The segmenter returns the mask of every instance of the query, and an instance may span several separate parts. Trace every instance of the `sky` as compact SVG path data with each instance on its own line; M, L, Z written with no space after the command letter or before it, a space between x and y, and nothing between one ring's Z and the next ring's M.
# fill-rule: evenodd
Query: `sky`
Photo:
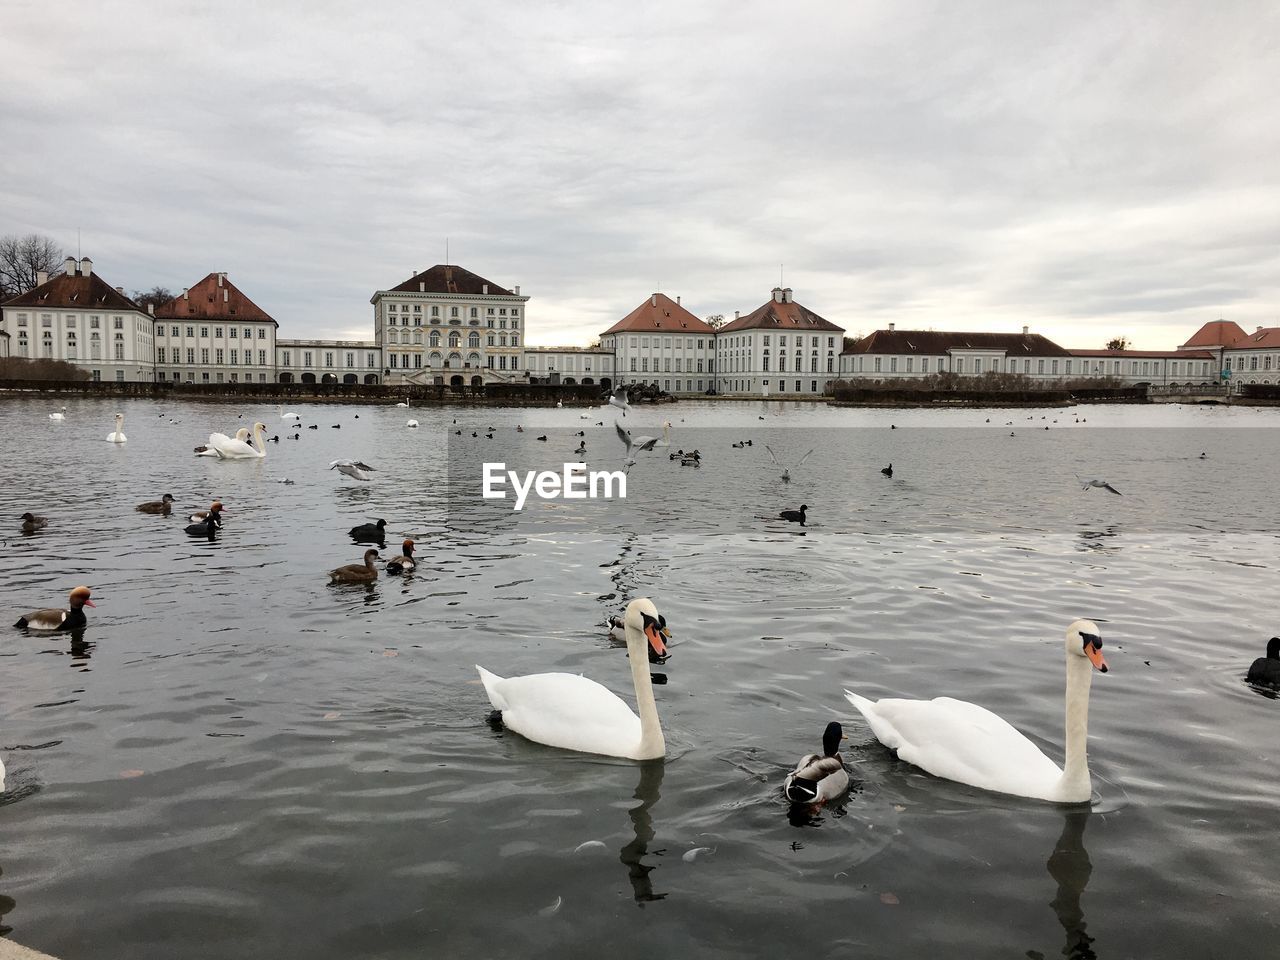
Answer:
M660 289L702 317L756 309L782 279L799 302L857 335L879 328L1040 332L1071 348L1099 347L1118 334L1144 350L1176 347L1208 319L1233 319L1247 330L1280 322L1280 5L1230 2L960 3L876 2L486 2L59 3L7 2L0 46L0 234L45 233L125 290L186 286L220 270L295 337L370 339L373 295L445 259L531 297L526 312L529 344L584 344Z

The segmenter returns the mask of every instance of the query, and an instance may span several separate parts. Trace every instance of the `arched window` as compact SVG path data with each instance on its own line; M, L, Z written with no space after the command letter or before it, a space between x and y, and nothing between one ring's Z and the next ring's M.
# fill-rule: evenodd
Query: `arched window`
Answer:
M480 347L480 336L478 332L470 332L468 346L474 349Z
M440 332L437 330L431 330L429 337L429 345L432 347L440 347Z
M441 354L437 351L430 354L429 363L430 366L438 366L441 364L442 360Z
M423 341L422 338L422 334L420 330L415 330L413 336L413 343L417 345L421 345Z
M450 348L458 348L461 344L461 337L460 333L456 331L452 331L449 335L449 344Z

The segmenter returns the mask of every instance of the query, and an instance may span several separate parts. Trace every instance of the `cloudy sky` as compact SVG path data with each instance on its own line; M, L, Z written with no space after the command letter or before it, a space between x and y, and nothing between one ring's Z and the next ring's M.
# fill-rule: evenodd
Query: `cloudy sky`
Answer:
M1280 320L1280 6L1258 2L1038 3L789 2L559 3L50 3L9 0L0 39L0 234L40 232L92 257L104 278L127 289L186 286L220 269L281 322L283 336L370 337L371 295L446 257L502 285L523 285L532 343L583 343L660 288L700 315L751 310L767 299L782 267L798 301L856 333L884 327L1015 330L1025 323L1071 347L1097 347L1117 333L1148 349L1177 345L1206 319L1232 318L1248 329Z

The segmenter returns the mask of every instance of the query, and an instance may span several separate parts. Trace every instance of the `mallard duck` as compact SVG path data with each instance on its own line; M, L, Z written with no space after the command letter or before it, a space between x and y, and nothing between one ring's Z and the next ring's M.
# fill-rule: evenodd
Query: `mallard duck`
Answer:
M44 528L48 523L47 518L27 512L22 515L21 519L23 520L22 529L23 533L30 533Z
M373 563L381 557L376 549L365 550L363 563L346 565L330 571L331 584L346 583L364 583L376 581L378 577L378 569Z
M52 608L34 611L21 616L13 626L32 630L59 631L70 631L84 628L87 624L87 619L83 611L84 606L96 606L90 599L91 591L87 586L78 586L69 593L70 608L66 610Z
M391 559L386 566L387 573L397 575L404 573L412 573L417 565L413 556L415 545L413 539L405 539L402 544L402 555Z
M624 620L630 667L639 716L622 699L597 682L576 674L547 673L507 678L498 677L478 665L477 670L492 706L501 713L501 720L508 729L538 743L568 750L640 760L656 759L665 755L665 742L661 729L648 663L639 655L646 644L660 655L665 653L656 606L647 598L637 598L628 605Z
M787 800L793 803L823 804L841 795L848 789L850 780L849 775L838 752L841 740L846 739L838 722L832 721L826 726L823 736L823 755L810 754L803 757L786 779L783 792Z
M171 511L171 506L174 501L174 497L171 494L165 493L160 501L150 501L139 504L134 508L138 512L168 515Z

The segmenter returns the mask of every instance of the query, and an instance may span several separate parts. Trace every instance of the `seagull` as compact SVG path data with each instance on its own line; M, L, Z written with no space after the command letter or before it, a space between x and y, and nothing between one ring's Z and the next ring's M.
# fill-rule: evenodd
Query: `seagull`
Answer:
M370 481L371 479L366 472L376 472L374 468L360 461L344 460L334 460L329 465L330 469L338 469L342 474L361 481Z
M624 418L627 411L632 409L628 401L628 392L626 386L618 386L608 397L608 404L617 407L622 410Z
M633 454L633 450L652 450L658 439L654 437L646 437L634 440L629 432L619 424L615 422L615 426L619 439L624 443L626 450L624 461L624 473L629 472L630 467L636 464Z
M781 478L783 482L791 482L790 469L781 463L772 449L766 443L765 447L772 461L775 465L783 467L783 473ZM811 449L805 453L795 465L797 469L803 464L815 450Z
M806 517L807 505L802 504L798 510L784 510L779 515L780 518L789 522L797 522L802 526L806 526Z
M1082 491L1086 491L1092 487L1105 489L1116 495L1123 495L1106 481L1101 479L1082 479L1077 474L1077 478L1082 484Z

